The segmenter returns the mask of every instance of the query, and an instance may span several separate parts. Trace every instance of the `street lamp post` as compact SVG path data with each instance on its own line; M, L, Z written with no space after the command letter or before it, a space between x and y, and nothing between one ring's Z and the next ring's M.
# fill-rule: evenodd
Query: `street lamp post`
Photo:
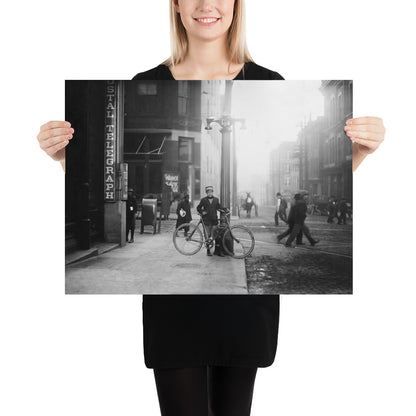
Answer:
M221 175L220 198L222 204L228 208L232 205L232 215L236 215L237 183L236 175L237 175L236 149L235 140L235 122L242 122L242 129L246 128L244 125L245 119L232 118L228 115L224 115L219 119L215 119L212 117L207 117L207 123L206 130L212 130L212 124L216 123L221 127L220 131L222 136L221 149ZM231 189L231 159L232 161L233 169L232 200L230 200L231 194L230 187ZM234 128L233 141L233 145L231 149L231 134L232 128Z

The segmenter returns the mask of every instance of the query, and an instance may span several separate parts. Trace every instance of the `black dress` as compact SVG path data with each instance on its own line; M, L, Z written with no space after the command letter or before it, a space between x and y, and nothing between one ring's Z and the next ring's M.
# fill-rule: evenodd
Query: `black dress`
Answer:
M143 332L145 365L149 368L172 368L202 366L209 365L247 367L266 367L272 365L276 353L279 319L279 295L143 295ZM234 80L283 80L279 74L253 63L246 63ZM152 69L136 75L133 80L175 80L167 66L160 65Z

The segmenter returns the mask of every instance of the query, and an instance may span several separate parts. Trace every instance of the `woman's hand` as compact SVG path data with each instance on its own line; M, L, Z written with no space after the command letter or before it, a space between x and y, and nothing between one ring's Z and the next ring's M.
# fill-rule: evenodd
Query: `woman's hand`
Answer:
M357 168L367 155L373 153L380 145L384 140L386 130L381 119L377 117L359 117L347 120L346 125L344 129L346 133L350 138L353 143L353 172Z
M50 121L40 127L40 131L37 137L40 146L53 160L63 162L65 161L65 147L73 136L74 130L69 122L65 121Z

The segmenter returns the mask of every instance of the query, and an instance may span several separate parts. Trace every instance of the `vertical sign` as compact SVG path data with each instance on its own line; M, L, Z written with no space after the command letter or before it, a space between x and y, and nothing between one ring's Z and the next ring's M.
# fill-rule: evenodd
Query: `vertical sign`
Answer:
M106 81L105 108L105 127L104 150L104 201L109 202L113 202L117 199L115 197L116 171L115 149L116 144L115 141L116 137L116 94L115 81Z

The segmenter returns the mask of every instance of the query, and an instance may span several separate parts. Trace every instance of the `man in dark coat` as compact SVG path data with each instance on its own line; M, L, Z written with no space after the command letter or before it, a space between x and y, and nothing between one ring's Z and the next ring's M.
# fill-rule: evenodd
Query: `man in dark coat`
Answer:
M307 205L303 198L302 194L296 194L294 198L296 203L291 207L288 218L289 230L281 234L277 238L278 242L285 237L290 234L289 238L286 242L286 247L292 247L292 243L301 230L305 236L306 236L312 246L313 246L319 242L319 240L315 240L311 235L309 229L305 224L306 215L307 211Z
M296 208L296 199L293 200L295 201L291 203L291 206L289 211L289 215L287 218L285 213L286 222L288 226L287 230L277 236L277 242L280 243L282 239L286 237L291 234L293 229L295 225ZM303 233L302 229L300 229L296 237L296 245L303 245L304 243L302 242L303 238ZM296 194L295 197L296 198L298 194Z
M288 227L286 231L282 233L277 236L277 242L280 243L282 239L290 235L291 234L295 224L295 216L296 210L295 208L296 204L296 200L295 198L295 202L291 203L291 206L289 211L289 215L287 218L287 223ZM303 234L301 229L299 232L299 234L297 239L297 243L301 243L302 245L302 238ZM296 194L295 197L296 199Z
M329 200L327 210L328 208L328 215L327 222L329 223L333 223L334 216L335 217L337 217L337 204L336 200L334 196L331 196Z
M342 198L339 204L338 203L337 211L339 212L338 223L339 225L344 224L345 226L346 222L346 217L348 209L347 203L345 198Z
M192 220L191 210L189 200L189 194L185 194L183 199L178 203L177 210L176 209L177 217L176 228L183 224L190 223ZM189 231L189 227L184 227L184 231L185 237Z
M136 219L136 215L138 208L137 200L134 194L134 191L131 187L128 191L128 197L126 203L126 240L130 243L134 243L134 236ZM131 236L130 241L128 236L130 230Z
M227 211L227 209L221 205L218 198L213 196L214 191L213 186L207 186L205 189L207 196L202 198L196 209L202 216L203 223L206 227L208 235L207 238L213 242L213 245L217 232L218 220L217 211ZM207 255L212 256L210 249L211 248L207 248Z

